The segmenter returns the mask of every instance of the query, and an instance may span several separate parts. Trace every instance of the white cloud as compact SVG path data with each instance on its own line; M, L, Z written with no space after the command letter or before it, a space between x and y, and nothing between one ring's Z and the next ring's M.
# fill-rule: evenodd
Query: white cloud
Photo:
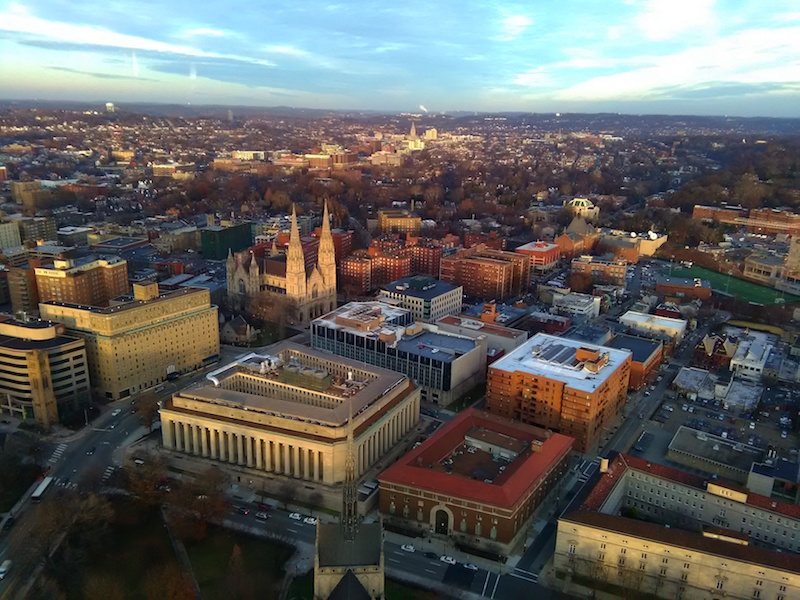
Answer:
M524 73L518 74L515 77L513 83L520 86L535 87L543 87L551 85L552 79L548 71L545 67L537 67Z
M521 35L533 24L533 20L527 15L518 14L516 15L510 15L505 17L500 20L500 25L503 31L502 35L498 38L502 41L513 41Z
M635 63L641 65L643 61L650 63L621 73L597 77L584 81L560 92L559 98L577 100L650 99L663 89L698 86L713 83L790 83L800 81L800 56L797 51L797 41L800 37L800 27L788 27L777 30L758 29L743 31L701 46L696 46L671 55L656 57L638 57Z
M647 38L653 41L662 41L671 39L686 31L699 28L713 26L715 21L713 8L715 0L648 0L643 11L635 17L634 24Z
M214 37L223 37L227 34L222 30L204 27L199 28L191 29L184 32L182 36L189 37L201 36Z

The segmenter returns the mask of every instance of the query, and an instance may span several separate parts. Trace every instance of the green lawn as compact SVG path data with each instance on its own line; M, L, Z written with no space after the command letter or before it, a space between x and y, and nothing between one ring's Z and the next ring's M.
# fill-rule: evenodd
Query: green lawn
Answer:
M697 277L708 280L715 291L724 292L735 296L744 301L758 304L769 305L783 303L793 303L800 302L800 297L795 296L761 285L701 267L673 269L671 276L691 278ZM663 274L668 274L669 270L663 270ZM780 297L784 300L779 302Z
M219 528L210 526L207 537L201 542L186 542L186 548L195 576L201 589L204 600L223 600L233 596L254 594L259 597L276 597L280 589L284 575L283 566L293 553L293 548L282 544L240 534Z

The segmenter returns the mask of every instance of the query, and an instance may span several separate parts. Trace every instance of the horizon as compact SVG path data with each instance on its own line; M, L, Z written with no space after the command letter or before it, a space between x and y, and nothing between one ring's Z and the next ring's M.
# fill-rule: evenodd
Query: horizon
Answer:
M451 112L561 114L588 114L800 118L800 11L792 11L785 3L725 0L680 0L676 2L619 0L616 4L576 2L540 7L518 5L413 3L399 7L365 7L321 2L271 10L247 4L225 8L176 2L168 5L73 3L45 0L30 8L11 1L0 6L0 73L9 101L102 102L257 107L284 106L307 110L444 113ZM155 14L160 27L152 26Z

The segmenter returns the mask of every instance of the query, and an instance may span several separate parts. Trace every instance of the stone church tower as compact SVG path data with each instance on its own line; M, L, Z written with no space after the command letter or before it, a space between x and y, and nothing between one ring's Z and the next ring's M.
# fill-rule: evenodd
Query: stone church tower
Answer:
M270 295L280 295L294 305L294 323L305 327L315 318L333 310L336 305L336 273L335 252L331 233L328 209L325 203L323 214L323 221L316 266L307 271L294 206L292 213L289 245L286 254L279 254L274 245L270 255L260 259L249 251L229 254L226 265L228 298L231 306L237 309L246 310L257 300L268 299Z

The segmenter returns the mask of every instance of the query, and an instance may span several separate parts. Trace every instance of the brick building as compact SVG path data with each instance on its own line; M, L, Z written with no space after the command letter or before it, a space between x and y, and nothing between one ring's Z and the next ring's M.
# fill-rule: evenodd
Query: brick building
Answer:
M127 262L117 257L108 256L103 258L75 259L56 260L53 265L35 267L36 283L40 302L56 301L86 306L106 306L110 299L128 293L129 289Z
M634 390L640 389L646 385L657 371L663 356L663 345L660 341L622 334L618 334L607 343L607 347L630 351L632 355L630 372L629 389Z
M625 403L630 376L632 356L631 352L581 342L539 333L511 353L489 366L486 400L487 411L549 429L576 438L576 450L586 452L598 441L603 429L614 419Z
M530 257L518 253L492 250L479 245L472 248L461 250L450 256L442 257L440 278L444 281L463 286L465 296L498 301L524 293L528 289L530 282Z
M571 261L571 273L574 274L578 273L590 276L593 283L599 283L610 284L618 286L624 286L626 279L627 265L624 260L617 260L609 261L586 255L579 256Z
M710 299L712 291L711 285L709 281L696 278L684 278L668 276L659 276L656 281L656 293L668 296L674 296L699 299L705 301Z
M526 255L530 257L531 268L532 274L538 275L549 272L556 267L561 256L561 249L557 244L544 241L534 241L516 248L515 252Z
M498 545L505 554L524 540L532 514L568 469L570 452L573 442L572 438L470 408L446 424L420 446L404 456L380 475L380 511L385 521L405 527L452 537L456 541L474 547ZM480 472L482 478L476 480L475 472Z

